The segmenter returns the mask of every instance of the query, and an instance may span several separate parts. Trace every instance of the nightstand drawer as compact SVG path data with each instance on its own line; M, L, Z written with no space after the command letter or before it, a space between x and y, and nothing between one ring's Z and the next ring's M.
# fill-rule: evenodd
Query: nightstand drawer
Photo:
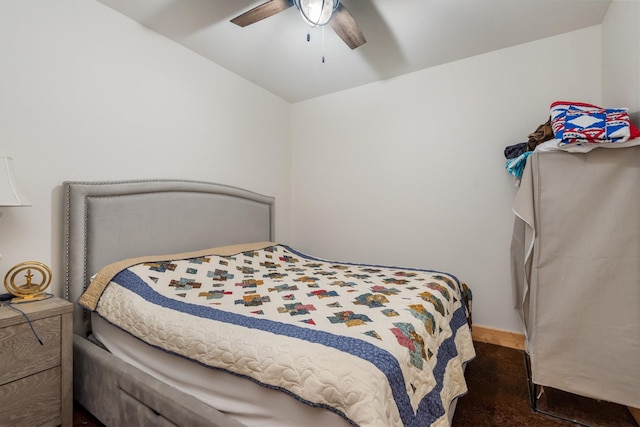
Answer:
M13 307L0 307L0 427L54 427L60 425L64 427L73 427L73 378L72 341L73 331L72 316L73 304L57 297L50 297L44 300L20 304ZM43 344L41 346L29 325L29 320Z
M61 380L60 367L56 367L0 386L0 402L2 402L2 409L0 413L0 426L57 426L61 424L60 412L61 402Z
M60 364L60 336L61 332L60 315L32 321L34 328L44 345L39 343L26 322L0 329L0 374L0 385L5 384L23 377L49 369Z

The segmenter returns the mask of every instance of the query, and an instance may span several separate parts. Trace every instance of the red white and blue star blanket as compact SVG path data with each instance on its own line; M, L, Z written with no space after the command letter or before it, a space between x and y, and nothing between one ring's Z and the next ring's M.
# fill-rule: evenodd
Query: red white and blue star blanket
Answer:
M631 122L627 108L603 108L590 104L578 102L557 101L551 104L551 125L555 138L559 140L558 145L579 144L609 144L622 143L640 136L640 132Z
M148 344L206 365L249 378L258 383L288 393L305 403L330 409L358 426L447 426L450 402L467 391L463 373L463 365L475 356L468 322L463 285L452 275L434 271L333 262L305 255L287 246L270 243L207 250L180 256L130 260L107 267L97 274L80 301L83 306Z

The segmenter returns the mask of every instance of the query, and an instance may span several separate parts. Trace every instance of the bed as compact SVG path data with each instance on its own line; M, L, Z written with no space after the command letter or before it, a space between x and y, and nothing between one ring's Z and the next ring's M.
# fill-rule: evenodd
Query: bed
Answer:
M64 183L64 297L76 303L74 315L74 398L106 425L259 426L450 425L457 398L465 393L464 365L475 356L470 331L470 291L452 275L436 271L355 264L320 259L275 242L273 198L239 188L204 182L165 180Z

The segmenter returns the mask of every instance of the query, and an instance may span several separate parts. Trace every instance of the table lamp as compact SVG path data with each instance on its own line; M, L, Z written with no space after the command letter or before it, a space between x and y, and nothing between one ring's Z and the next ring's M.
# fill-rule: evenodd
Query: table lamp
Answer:
M31 205L27 198L18 186L13 168L13 159L10 157L0 156L0 207L30 206Z
M18 186L13 168L13 158L5 156L0 156L0 207L8 207L29 206L31 205L27 198ZM2 212L0 212L0 217L2 216ZM0 259L3 257L0 253Z

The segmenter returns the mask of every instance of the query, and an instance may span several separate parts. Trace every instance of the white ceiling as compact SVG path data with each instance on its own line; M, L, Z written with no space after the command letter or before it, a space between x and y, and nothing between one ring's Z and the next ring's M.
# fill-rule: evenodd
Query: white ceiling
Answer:
M290 102L300 101L472 56L602 23L611 0L341 0L342 4L349 10L361 28L367 40L366 44L351 51L337 36L329 26L310 29L311 41L306 41L308 28L295 7L244 28L229 23L230 19L266 1L242 0L97 0L102 3L222 66ZM561 46L567 53L571 54L571 46Z

